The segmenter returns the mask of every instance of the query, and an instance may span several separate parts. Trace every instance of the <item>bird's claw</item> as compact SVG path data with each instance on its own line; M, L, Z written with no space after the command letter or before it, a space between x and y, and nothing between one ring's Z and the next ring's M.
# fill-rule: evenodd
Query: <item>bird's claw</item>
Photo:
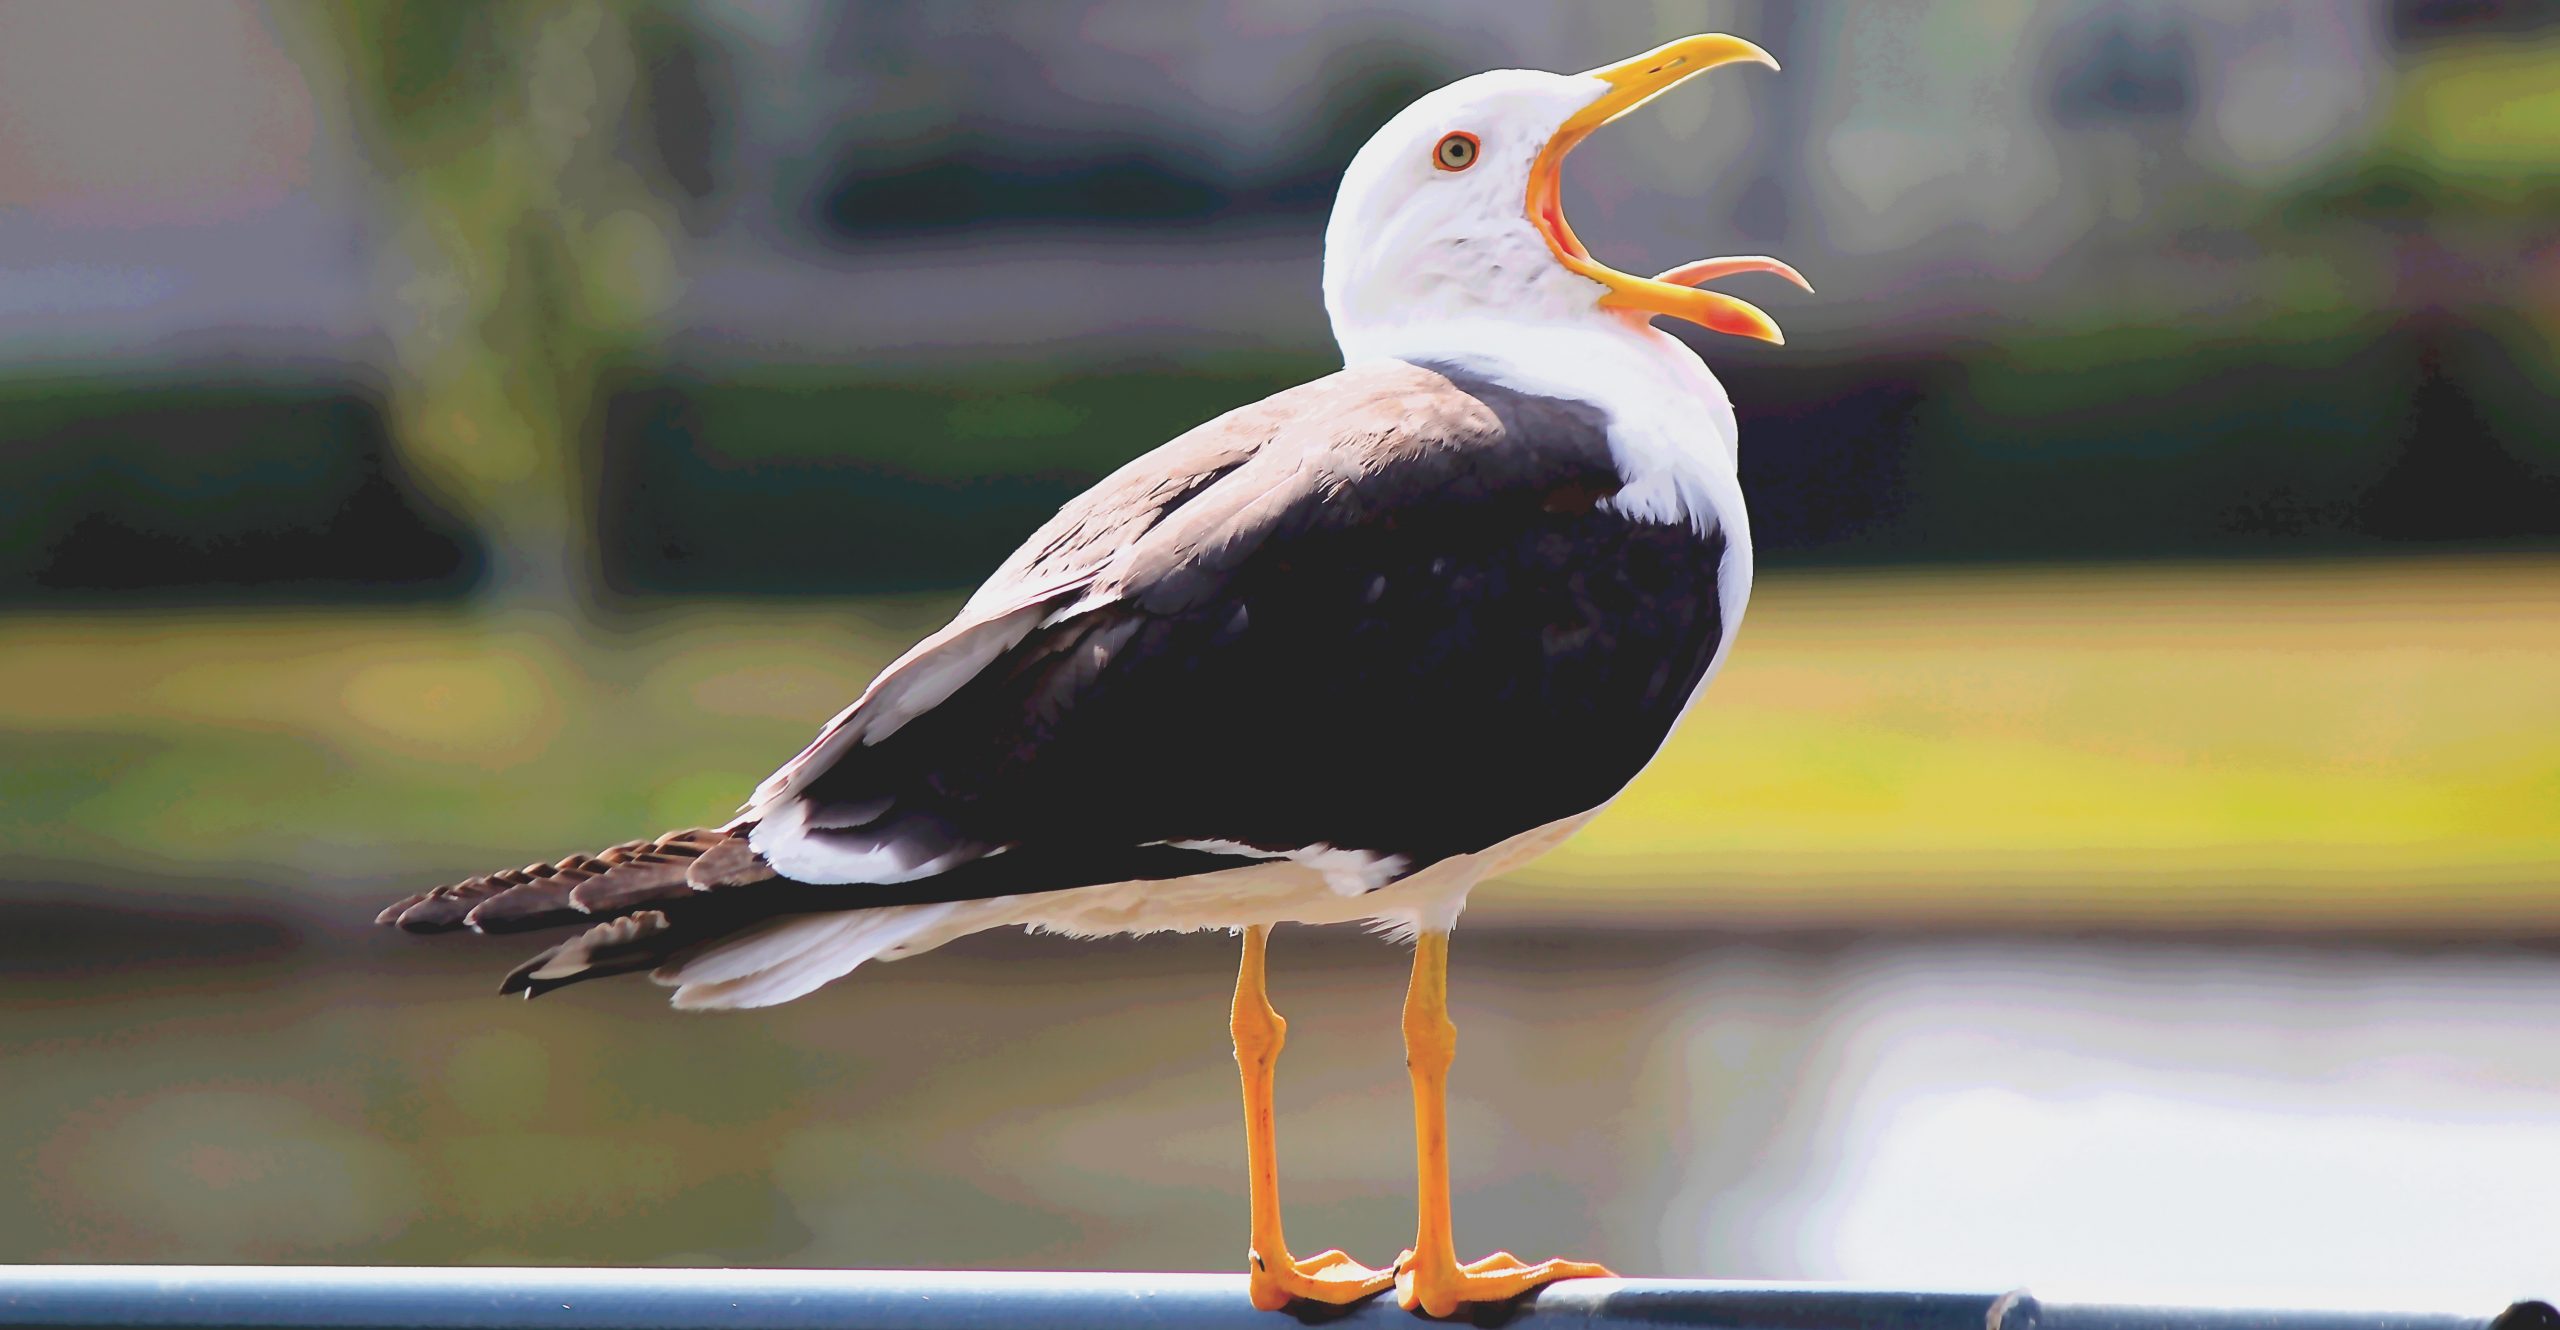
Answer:
M1266 1260L1259 1251L1250 1253L1248 1288L1253 1305L1260 1310L1277 1311L1296 1300L1342 1305L1376 1295L1396 1282L1395 1272L1368 1268L1338 1250L1329 1250L1303 1260L1291 1259L1284 1251L1276 1261Z
M1398 1301L1405 1310L1437 1318L1453 1317L1464 1305L1508 1301L1554 1281L1573 1278L1614 1277L1614 1272L1596 1263L1557 1259L1529 1265L1508 1252L1498 1251L1473 1263L1417 1262L1409 1249L1397 1260L1394 1277Z

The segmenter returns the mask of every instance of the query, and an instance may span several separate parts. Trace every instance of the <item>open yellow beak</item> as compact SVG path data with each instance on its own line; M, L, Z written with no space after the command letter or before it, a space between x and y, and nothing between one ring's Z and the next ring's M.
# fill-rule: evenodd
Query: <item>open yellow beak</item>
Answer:
M1608 288L1599 303L1641 321L1660 314L1683 319L1715 331L1783 344L1783 335L1767 313L1740 299L1695 287L1694 283L1743 271L1770 271L1810 291L1806 280L1788 265L1763 257L1711 259L1681 265L1653 278L1638 278L1596 262L1575 235L1560 210L1560 183L1563 158L1591 132L1695 75L1724 64L1752 60L1775 69L1778 64L1762 47L1725 34L1702 34L1678 39L1637 57L1586 74L1610 84L1609 90L1558 128L1530 168L1526 213L1563 266Z

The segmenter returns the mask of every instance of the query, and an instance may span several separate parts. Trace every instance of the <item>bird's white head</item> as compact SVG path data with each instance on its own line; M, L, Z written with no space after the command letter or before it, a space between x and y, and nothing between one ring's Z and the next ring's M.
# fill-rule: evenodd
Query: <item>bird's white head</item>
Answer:
M1739 271L1768 271L1806 285L1791 267L1767 258L1704 259L1649 278L1633 277L1595 261L1567 224L1559 200L1562 159L1594 130L1697 74L1738 60L1777 66L1764 50L1737 37L1711 34L1682 38L1628 61L1576 75L1510 69L1477 74L1421 97L1376 132L1346 170L1327 228L1323 291L1334 331L1348 358L1391 353L1418 331L1487 320L1554 326L1598 322L1643 325L1656 315L1670 315L1722 332L1781 342L1776 324L1754 305L1693 284Z

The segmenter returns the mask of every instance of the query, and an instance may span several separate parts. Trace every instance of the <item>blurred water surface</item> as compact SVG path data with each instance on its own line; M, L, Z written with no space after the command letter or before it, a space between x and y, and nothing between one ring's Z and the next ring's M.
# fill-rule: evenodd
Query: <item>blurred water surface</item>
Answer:
M1599 1258L1632 1273L2003 1285L2031 1279L2048 1295L2317 1305L2486 1306L2545 1281L2560 1198L2538 1182L2560 1157L2560 966L2547 951L1823 934L1561 933L1494 927L1461 934L1454 989L1461 1043L1451 1107L1462 1241ZM647 985L597 986L528 1006L486 992L515 943L449 948L332 932L293 938L276 957L218 965L17 962L0 982L1 1116L20 1148L0 1160L0 1184L25 1200L0 1217L0 1248L24 1260L797 1264L938 1268L1226 1269L1245 1237L1234 1070L1223 1040L1233 941L1215 935L1089 944L1001 935L869 971L804 1003L759 1014L675 1017ZM1411 1236L1410 1134L1395 1017L1405 953L1350 933L1289 929L1275 940L1275 997L1293 1023L1280 1077L1281 1143L1293 1234L1383 1260Z

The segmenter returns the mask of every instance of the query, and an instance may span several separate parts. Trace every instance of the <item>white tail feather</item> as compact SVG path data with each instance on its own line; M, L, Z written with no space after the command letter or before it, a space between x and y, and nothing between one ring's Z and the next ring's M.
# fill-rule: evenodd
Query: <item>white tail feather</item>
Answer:
M959 907L953 902L879 908L786 919L725 942L655 973L657 981L678 986L671 1003L680 1010L764 1007L792 1000L847 974L865 962L896 950L943 923Z
M650 976L655 983L671 986L681 983L716 983L741 978L784 963L832 938L850 919L846 914L830 914L786 916L759 924L722 939L704 950L658 967Z

